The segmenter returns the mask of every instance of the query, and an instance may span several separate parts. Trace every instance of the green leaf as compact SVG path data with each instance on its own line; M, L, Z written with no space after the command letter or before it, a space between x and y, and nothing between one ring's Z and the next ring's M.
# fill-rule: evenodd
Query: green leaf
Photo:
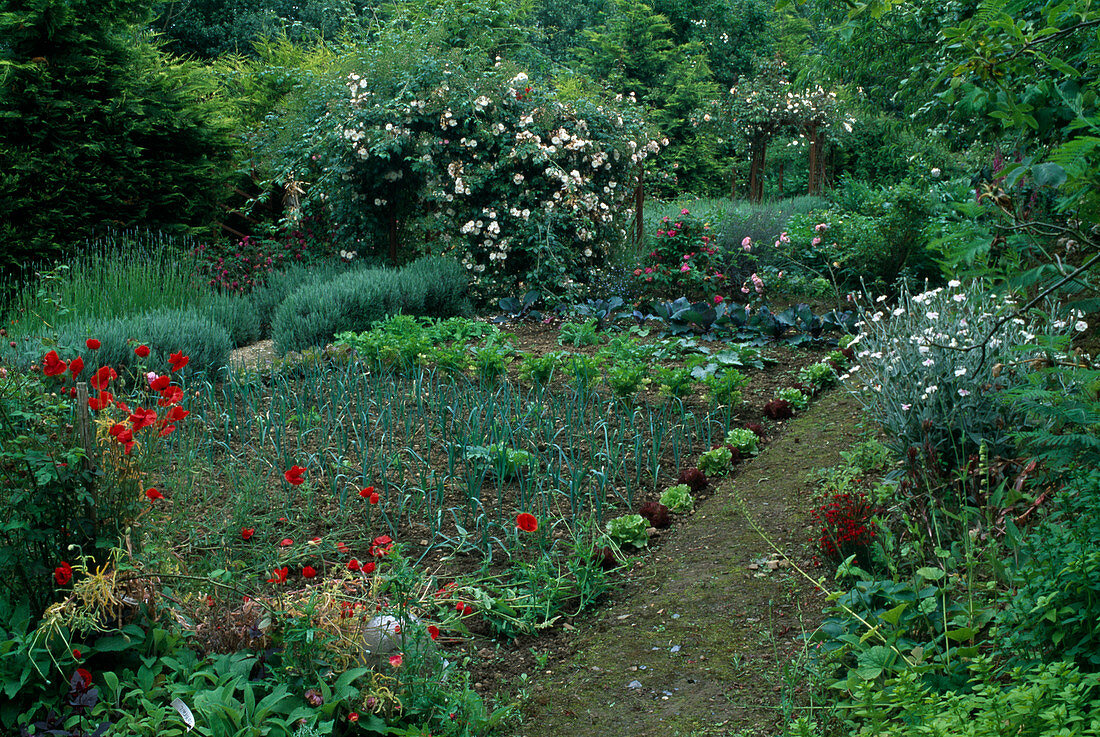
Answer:
M1032 173L1035 183L1041 187L1046 186L1057 188L1066 182L1067 178L1067 173L1061 166L1055 163L1049 162L1037 165L1032 168Z
M888 647L879 645L870 648L858 655L856 673L863 679L867 681L874 680L891 668L896 660L896 653Z
M879 615L880 618L889 624L896 627L901 615L909 605L906 601Z
M977 632L975 629L967 627L963 627L945 632L947 638L956 642L963 642L972 639Z
M942 569L930 567L921 567L916 572L917 576L918 576L925 580L933 581L937 581L944 578L945 574Z

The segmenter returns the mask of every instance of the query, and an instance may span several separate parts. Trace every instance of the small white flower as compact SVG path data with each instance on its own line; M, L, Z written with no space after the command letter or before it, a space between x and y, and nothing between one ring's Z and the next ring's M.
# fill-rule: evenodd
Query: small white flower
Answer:
M935 363L934 359L930 358L929 358L925 360L921 363L926 367L930 367L934 365Z
M948 281L948 286L951 288L957 288L961 286L961 282L958 280L953 280L955 279Z
M936 385L932 385L928 387L927 387L925 391L929 394L933 394L934 393L938 390L938 386Z
M957 394L961 397L965 397L970 395L970 391L969 391L965 389L959 389Z
M1088 323L1082 320L1080 320L1075 323L1074 328L1077 332L1084 332L1088 327Z
M903 403L901 407L904 411L908 411L911 407L911 404Z

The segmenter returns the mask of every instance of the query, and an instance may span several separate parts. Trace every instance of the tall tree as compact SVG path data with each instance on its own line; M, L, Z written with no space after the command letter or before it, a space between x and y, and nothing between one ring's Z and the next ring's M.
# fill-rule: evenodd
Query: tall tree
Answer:
M221 99L215 79L203 68L166 57L141 37L138 28L148 19L149 7L143 0L4 0L0 21L0 69L4 81L0 88L0 157L0 239L5 245L0 260L2 270L19 269L32 259L58 256L99 229L145 227L176 230L207 224L233 170L233 109Z

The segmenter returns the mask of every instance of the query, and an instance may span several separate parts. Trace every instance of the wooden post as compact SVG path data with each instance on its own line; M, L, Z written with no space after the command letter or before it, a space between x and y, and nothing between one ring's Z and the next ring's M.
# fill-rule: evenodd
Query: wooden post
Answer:
M644 243L644 169L643 165L639 164L637 184L635 192L635 247L641 247Z
M95 451L94 434L92 427L91 414L89 404L89 397L88 386L86 382L77 382L76 387L76 398L77 428L79 440L85 452L85 456L83 464L86 470L92 470L94 466Z

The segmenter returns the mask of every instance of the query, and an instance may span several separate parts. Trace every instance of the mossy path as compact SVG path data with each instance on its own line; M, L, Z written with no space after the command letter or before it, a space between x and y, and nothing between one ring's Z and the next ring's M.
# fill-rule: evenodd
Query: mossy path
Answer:
M813 630L820 618L822 596L790 565L809 566L807 517L813 502L812 470L839 462L839 454L857 440L858 407L849 396L834 390L793 421L753 461L744 464L663 541L660 550L635 566L616 595L601 613L559 636L552 653L525 682L524 717L518 733L524 737L647 735L667 737L766 733L802 712L804 683L798 669L789 665L803 653L802 634Z

